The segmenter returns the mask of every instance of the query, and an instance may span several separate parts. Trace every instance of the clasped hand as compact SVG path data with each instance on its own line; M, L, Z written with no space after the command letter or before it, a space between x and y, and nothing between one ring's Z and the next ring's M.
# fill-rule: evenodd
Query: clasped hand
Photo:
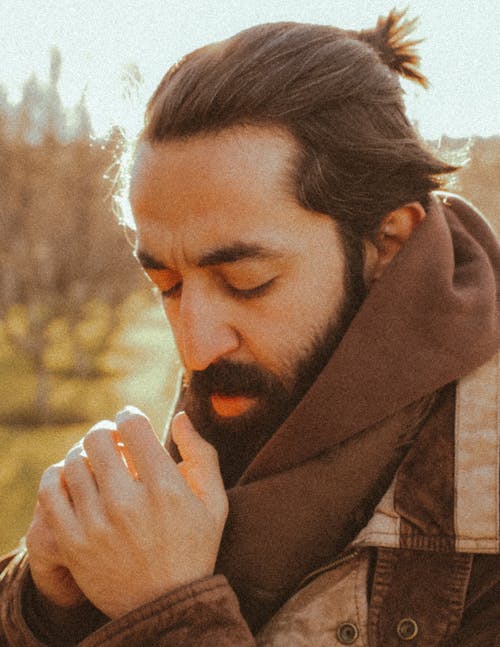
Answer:
M26 537L33 579L40 591L54 603L66 606L77 604L84 596L109 617L115 618L177 587L212 574L228 510L228 505L215 449L198 435L185 413L177 414L172 426L172 432L183 462L176 464L157 438L147 418L136 409L130 407L119 413L115 423L105 421L95 425L69 453L64 461L48 468L42 477L35 517Z

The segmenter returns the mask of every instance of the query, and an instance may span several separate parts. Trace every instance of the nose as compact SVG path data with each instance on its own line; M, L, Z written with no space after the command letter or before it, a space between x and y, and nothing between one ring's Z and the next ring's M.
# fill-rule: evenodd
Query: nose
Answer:
M197 371L203 370L219 359L237 350L240 344L240 337L236 330L230 325L228 309L224 303L201 289L191 288L185 285L178 305L178 309L171 322L178 349L182 362L187 369Z

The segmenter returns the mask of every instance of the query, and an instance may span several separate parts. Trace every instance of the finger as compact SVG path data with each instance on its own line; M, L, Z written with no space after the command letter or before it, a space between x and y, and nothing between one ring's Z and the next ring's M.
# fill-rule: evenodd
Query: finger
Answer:
M160 483L169 482L173 488L182 486L182 479L180 479L174 462L157 437L148 419L139 409L129 406L119 412L115 418L119 435L127 450L129 459L133 462L140 480L147 485L155 487Z
M65 540L75 535L78 528L77 522L69 495L64 481L63 470L63 461L46 469L41 478L38 493L38 502L42 510L47 516L50 525L54 532L56 540L60 538Z
M53 562L58 560L58 548L48 521L47 515L37 500L34 513L33 518L26 534L26 546L29 552L36 552L41 553L44 557L49 555Z
M113 439L115 443L117 449L124 464L127 468L130 474L134 480L139 480L139 476L135 465L132 457L129 452L128 448L123 441L117 429L113 434Z
M116 425L110 421L105 420L98 423L92 427L83 439L83 446L88 457L99 493L106 497L114 497L131 485L131 476L116 441Z
M213 446L201 437L192 424L185 412L180 412L175 417L172 423L172 429L173 439L177 446L181 455L182 461L179 467L182 474L193 493L199 498L214 512L219 516L227 516L227 498L220 470L217 452Z
M77 515L91 516L97 514L100 506L100 503L96 481L87 455L83 447L83 443L80 440L68 453L64 462L64 466L63 475L66 487Z

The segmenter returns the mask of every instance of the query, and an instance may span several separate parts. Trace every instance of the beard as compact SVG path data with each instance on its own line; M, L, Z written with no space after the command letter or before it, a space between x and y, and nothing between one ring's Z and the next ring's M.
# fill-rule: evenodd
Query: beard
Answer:
M362 248L347 237L343 237L346 262L346 275L344 281L344 298L341 306L332 313L322 331L314 335L303 352L294 362L292 379L284 380L255 364L238 363L223 358L202 371L194 371L185 377L182 405L198 432L215 447L218 453L220 467L226 488L234 485L251 461L266 442L284 422L304 396L337 348L366 294L362 273ZM210 400L213 394L229 396L245 396L255 400L250 410L238 416L224 418L216 414Z

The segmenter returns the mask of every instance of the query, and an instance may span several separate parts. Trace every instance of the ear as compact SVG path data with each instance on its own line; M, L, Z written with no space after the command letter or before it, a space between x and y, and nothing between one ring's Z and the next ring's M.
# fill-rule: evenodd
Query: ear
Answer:
M375 254L372 263L371 280L377 280L382 275L386 268L425 216L425 210L419 202L414 202L405 205L391 212L384 217L373 241L375 250Z

